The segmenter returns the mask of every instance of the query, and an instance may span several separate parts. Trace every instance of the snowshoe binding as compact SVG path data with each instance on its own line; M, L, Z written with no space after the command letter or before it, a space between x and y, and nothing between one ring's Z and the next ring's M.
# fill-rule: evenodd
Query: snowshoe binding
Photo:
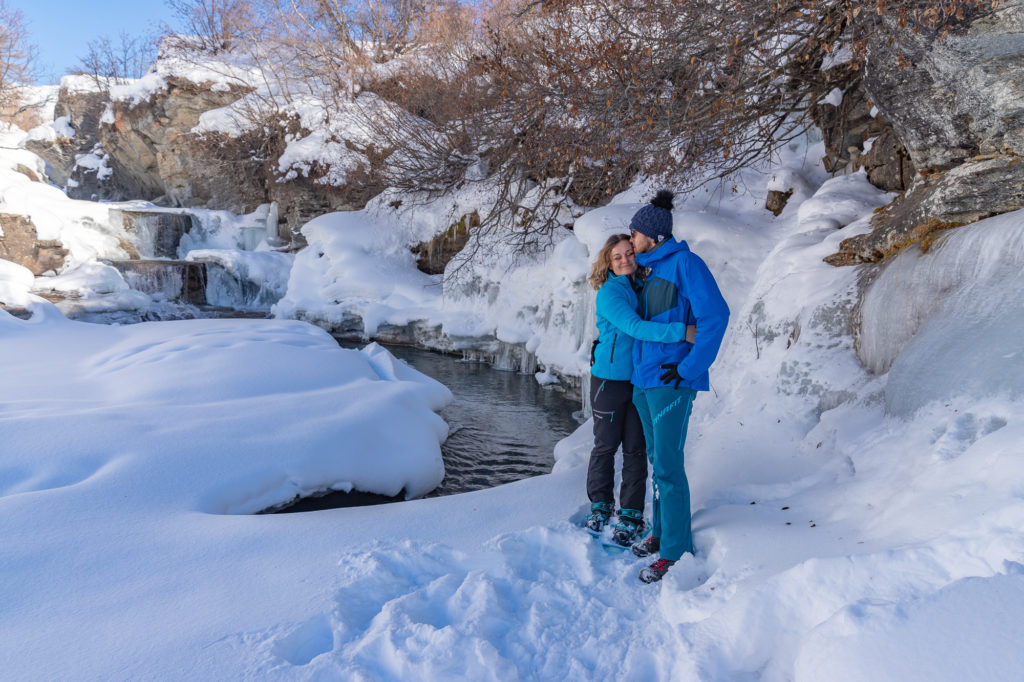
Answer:
M591 504L591 513L585 518L584 527L593 534L600 534L605 528L612 513L612 504L603 502L596 502Z
M612 538L613 542L623 547L628 547L641 538L642 538L646 530L646 525L641 511L632 509L620 509L618 512L618 523L613 526Z

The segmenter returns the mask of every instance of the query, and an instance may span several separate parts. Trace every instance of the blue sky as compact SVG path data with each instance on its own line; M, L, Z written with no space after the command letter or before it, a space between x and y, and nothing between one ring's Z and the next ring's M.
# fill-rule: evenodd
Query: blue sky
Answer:
M40 83L56 83L67 70L78 65L80 57L86 53L88 42L104 35L116 40L122 30L134 35L155 31L161 21L172 23L172 13L162 0L7 0L7 6L22 10L32 41L39 47Z

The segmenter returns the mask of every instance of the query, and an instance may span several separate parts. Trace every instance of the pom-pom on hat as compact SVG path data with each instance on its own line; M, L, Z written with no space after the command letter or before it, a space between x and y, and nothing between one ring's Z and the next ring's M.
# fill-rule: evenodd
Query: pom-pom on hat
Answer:
M643 207L634 214L630 222L629 229L639 232L659 243L672 236L672 213L674 193L669 190L659 190L648 206Z

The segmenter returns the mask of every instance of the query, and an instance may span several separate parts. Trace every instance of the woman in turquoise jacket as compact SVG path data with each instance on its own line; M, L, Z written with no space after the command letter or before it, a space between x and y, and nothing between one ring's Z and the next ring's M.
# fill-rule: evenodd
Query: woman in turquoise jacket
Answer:
M589 281L597 289L596 304L598 336L592 350L590 391L595 441L588 468L587 491L592 506L585 525L592 531L601 532L614 511L614 457L621 444L623 452L622 476L617 523L614 528L613 540L626 547L642 532L647 474L647 457L641 421L632 400L633 348L634 339L667 343L686 342L688 330L691 343L696 327L688 327L682 322L664 324L645 321L637 313L637 267L629 235L619 234L609 238L596 259Z

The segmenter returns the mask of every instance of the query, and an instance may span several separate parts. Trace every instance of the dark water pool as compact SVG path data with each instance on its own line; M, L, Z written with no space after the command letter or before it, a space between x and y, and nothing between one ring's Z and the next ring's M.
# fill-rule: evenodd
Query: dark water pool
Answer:
M552 453L556 443L571 433L579 425L572 413L580 409L579 401L567 398L557 387L541 387L533 376L494 369L483 363L461 361L457 358L412 348L388 347L392 353L421 372L444 383L453 392L453 402L440 413L450 426L449 439L441 446L446 475L440 487L430 495L445 495L481 489L550 472L554 462Z
M541 387L532 375L493 369L484 363L463 361L457 357L409 347L386 346L393 355L444 384L452 391L453 401L440 413L450 427L449 437L441 447L446 474L440 486L426 496L434 497L478 490L550 472L554 463L553 450L556 443L576 429L579 423L573 415L580 410L579 400L567 398L557 387ZM299 500L278 511L302 511L391 502L402 499L356 492L331 494ZM340 342L344 347L359 348L363 345Z

